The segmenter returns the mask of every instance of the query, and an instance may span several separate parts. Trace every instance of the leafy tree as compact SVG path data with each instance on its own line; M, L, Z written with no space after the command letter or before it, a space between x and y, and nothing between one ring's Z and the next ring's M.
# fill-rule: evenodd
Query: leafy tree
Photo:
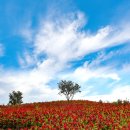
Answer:
M80 89L81 88L78 84L71 81L61 80L58 84L59 90L60 90L59 94L61 94L65 95L65 96L67 100L67 101L72 100L74 96L77 92L81 92Z
M19 91L15 92L17 91L13 91L13 92L9 94L9 103L7 104L12 105L14 105L23 103L22 99L23 97L22 96L22 92Z

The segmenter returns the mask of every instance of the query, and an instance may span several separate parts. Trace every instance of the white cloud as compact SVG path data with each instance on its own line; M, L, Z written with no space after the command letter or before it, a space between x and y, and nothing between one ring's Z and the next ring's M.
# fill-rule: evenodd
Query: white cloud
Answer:
M82 32L78 31L82 28L83 24L82 24L84 20L83 16L83 14L81 18L81 13L79 16L78 14L78 19L70 20L66 19L62 20L57 24L58 23L48 21L44 22L36 36L35 45L36 49L36 53L42 53L42 52L46 53L49 57L53 57L61 61L69 61L73 59L76 59L83 56L87 54L91 51L91 52L103 47L99 44L103 44L102 41L109 33L110 31L110 27L106 27L102 29L101 29L94 35L88 34L84 32Z
M73 72L66 74L60 75L61 78L66 79L70 79L75 80L81 83L81 84L88 81L89 80L93 78L108 78L119 81L120 79L119 75L117 74L119 73L117 73L112 70L110 69L112 68L106 67L102 67L94 68L94 65L92 61L93 66L92 68L90 63L89 66L86 61L83 66L77 67Z
M121 24L120 25L116 25L113 30L111 34L110 32L110 36L106 39L106 44L108 45L119 44L123 44L121 43L130 41L130 36L129 38L130 32L130 27L129 29L130 23L126 23L128 22Z
M91 64L90 62L89 66L91 68L99 67L101 62L108 60L117 53L115 52L111 52L107 54L106 55L105 51L102 51L98 53L95 59L94 58L92 62L91 60Z
M48 57L52 57L59 61L65 62L75 57L75 54L72 53L75 52L78 46L77 46L76 42L78 39L78 34L77 29L81 26L82 22L82 19L77 19L73 21L71 21L65 20L65 22L61 21L61 23L56 24L58 23L48 22L44 22L40 29L38 34L36 36L35 45L36 49L36 53L42 53L42 52L46 53ZM81 18L80 16L79 18Z
M35 51L36 55L40 54L41 53L45 53L50 59L50 57L58 61L66 63L69 61L84 57L86 55L91 52L94 52L101 49L119 44L122 44L128 41L130 41L130 31L129 27L130 23L126 25L121 25L113 27L114 26L109 25L100 29L96 32L93 34L83 31L83 29L85 18L83 14L81 13L77 13L79 14L74 14L78 17L69 18L69 20L67 17L63 19L61 19L57 22L51 21L53 20L43 21L43 23L39 28L39 30L35 37L34 45L35 47Z
M44 70L37 70L33 69L35 70L24 72L9 72L5 74L3 73L1 73L0 78L0 96L5 96L4 94L6 93L6 95L4 103L6 102L7 104L8 99L8 95L7 93L9 93L14 90L17 91L22 91L25 96L26 94L26 97L24 97L24 101L28 101L28 97L29 99L31 95L30 94L31 91L36 90L42 93L44 94L42 95L46 95L51 93L53 96L53 89L49 88L47 85L47 83L54 77L50 77L52 76L49 72L49 74L44 73ZM42 96L38 94L37 93L37 98L41 99ZM2 100L1 102L3 102ZM34 92L35 94L35 91ZM35 98L34 99L35 101Z
M22 68L26 68L31 66L35 64L36 64L36 60L34 56L32 55L34 54L30 54L26 51L27 52L24 52L23 56L18 55L18 59L19 63Z
M85 17L83 13L79 12L77 14L69 15L65 17L62 17L55 21L51 19L44 20L40 26L37 30L33 39L34 39L34 54L37 55L44 53L49 58L53 59L58 62L66 63L72 60L76 60L76 59L84 57L87 54L101 49L107 47L113 46L118 44L122 44L130 40L129 36L130 32L129 25L130 23L126 25L119 25L114 27L110 25L103 27L93 34L87 32L83 30L83 27L85 23ZM26 30L22 32L28 32L29 36L29 37L24 36L29 40L31 35L33 31L29 29L24 29ZM68 16L72 16L69 19Z
M128 85L124 86L118 86L114 88L110 94L101 95L89 96L85 98L87 99L97 101L101 100L100 99L104 101L117 101L119 99L124 100L128 99L126 100L130 100L130 96L129 98L130 92L130 86Z

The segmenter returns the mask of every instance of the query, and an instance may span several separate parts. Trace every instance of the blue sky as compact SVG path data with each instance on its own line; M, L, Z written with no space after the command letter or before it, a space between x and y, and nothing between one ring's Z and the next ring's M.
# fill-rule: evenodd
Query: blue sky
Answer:
M23 92L23 102L31 102L48 101L65 99L65 97L58 95L58 90L57 83L62 79L74 81L81 85L81 93L75 95L74 99L80 99L93 100L97 101L101 99L105 101L113 101L119 99L130 99L130 82L129 78L130 74L130 17L129 19L130 11L130 2L127 0L93 0L89 1L83 0L39 0L35 1L31 0L9 0L11 1L1 0L0 3L0 98L0 104L4 104L8 103L8 94L14 90L19 90Z

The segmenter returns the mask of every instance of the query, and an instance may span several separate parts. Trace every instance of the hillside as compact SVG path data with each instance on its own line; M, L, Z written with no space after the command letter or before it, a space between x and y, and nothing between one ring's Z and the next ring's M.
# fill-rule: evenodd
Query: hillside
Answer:
M96 130L100 129L104 130L113 129L123 129L125 130L130 129L130 104L125 104L127 105L121 104L103 103L88 101L69 101L71 102L63 101L57 101L53 102L37 103L18 105L19 106L0 106L0 129L4 129L11 128L7 130L16 129L21 129L28 130L26 129L34 130L32 129L39 130L44 130L42 129L49 130L68 130L72 129L77 130L83 129L81 130Z

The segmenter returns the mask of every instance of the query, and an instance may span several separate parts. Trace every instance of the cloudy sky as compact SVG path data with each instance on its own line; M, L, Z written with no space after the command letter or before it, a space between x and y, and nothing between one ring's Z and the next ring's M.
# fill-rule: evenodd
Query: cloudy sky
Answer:
M0 104L8 104L8 96L10 92L19 90L23 92L23 102L31 102L48 101L65 99L65 97L58 95L58 88L57 83L61 80L71 80L81 85L81 93L75 95L74 99L80 99L93 100L97 101L101 99L105 101L113 101L119 99L130 99L130 25L130 4L129 0L1 0L0 3Z

